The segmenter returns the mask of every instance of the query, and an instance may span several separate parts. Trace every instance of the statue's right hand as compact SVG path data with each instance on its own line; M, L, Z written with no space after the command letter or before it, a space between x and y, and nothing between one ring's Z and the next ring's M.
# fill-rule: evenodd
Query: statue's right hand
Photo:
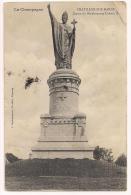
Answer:
M49 5L48 3L47 8L50 9L50 4Z

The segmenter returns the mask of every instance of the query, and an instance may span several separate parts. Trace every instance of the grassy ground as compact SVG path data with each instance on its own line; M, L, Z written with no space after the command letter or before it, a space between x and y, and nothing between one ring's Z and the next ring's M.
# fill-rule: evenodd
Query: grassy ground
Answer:
M6 190L13 191L32 191L57 190L62 190L79 191L77 190L84 191L112 191L110 190L117 191L115 190L120 191L126 190L126 178L111 178L107 177L101 178L81 177L80 178L76 177L55 177L52 176L48 177L7 177L6 180Z
M125 177L126 175L126 168L124 168L117 166L113 163L109 163L104 161L100 161L85 159L58 159L36 159L28 160L30 159L26 160L21 160L14 163L10 164L7 165L5 171L6 176L24 176L28 177L33 176L60 176L87 177Z
M79 160L71 159L34 159L30 160L21 160L11 164L6 165L5 172L5 184L7 190L16 191L49 190L85 190L89 191L104 190L126 190L126 168L124 168L117 166L113 163L107 163L107 162L84 159Z

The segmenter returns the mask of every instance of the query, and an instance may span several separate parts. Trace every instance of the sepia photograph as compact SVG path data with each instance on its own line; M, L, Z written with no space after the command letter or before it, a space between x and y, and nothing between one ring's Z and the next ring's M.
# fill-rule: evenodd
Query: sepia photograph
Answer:
M116 191L127 191L127 36L127 23L126 18L127 14L126 3L123 1L64 1L54 2L4 2L4 115L4 136L5 190L8 191Z

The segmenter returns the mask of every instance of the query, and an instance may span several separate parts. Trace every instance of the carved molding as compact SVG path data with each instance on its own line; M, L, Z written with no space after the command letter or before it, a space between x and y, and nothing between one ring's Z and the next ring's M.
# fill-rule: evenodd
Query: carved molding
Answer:
M86 122L86 119L84 118L78 118L80 119L76 118L57 118L59 119L55 118L53 120L50 116L50 118L43 118L45 117L41 118L41 125L46 127L47 126L51 124L75 124L79 126L85 126Z
M50 79L52 78L48 79L47 83L48 82L49 89L50 88L58 87L60 83L60 85L64 85L62 84L67 85L69 84L69 86L73 86L74 85L78 88L81 82L82 81L78 78L74 78L70 77L71 78L66 77L68 78L54 78Z

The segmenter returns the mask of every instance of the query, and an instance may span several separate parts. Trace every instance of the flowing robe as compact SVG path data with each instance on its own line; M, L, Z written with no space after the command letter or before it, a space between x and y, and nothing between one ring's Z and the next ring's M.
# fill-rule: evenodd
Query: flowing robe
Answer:
M57 69L63 68L67 68L71 69L72 67L71 63L73 54L74 53L75 43L75 29L72 30L71 27L66 24L59 23L51 12L50 10L49 12L50 17L51 21L52 29L53 42L54 50L55 60L55 64Z

